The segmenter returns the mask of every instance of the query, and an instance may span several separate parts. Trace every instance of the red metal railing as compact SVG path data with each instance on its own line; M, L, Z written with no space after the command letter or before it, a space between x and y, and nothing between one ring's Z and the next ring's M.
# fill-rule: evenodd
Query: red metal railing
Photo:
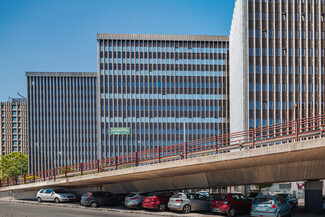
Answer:
M172 161L189 158L200 157L206 155L211 155L240 150L258 148L265 146L302 140L303 139L312 139L317 137L321 137L325 129L325 115L312 117L271 125L262 127L254 128L248 130L201 139L178 144L141 151L124 155L107 158L100 160L91 161L69 166L69 165L18 177L13 177L0 180L0 187L30 183L76 176L107 171L140 166L150 164Z

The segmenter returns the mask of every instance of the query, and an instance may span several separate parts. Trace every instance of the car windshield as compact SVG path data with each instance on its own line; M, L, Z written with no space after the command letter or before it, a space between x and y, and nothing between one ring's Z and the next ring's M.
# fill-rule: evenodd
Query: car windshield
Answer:
M176 194L171 197L172 198L182 198L182 194Z
M259 197L261 198L257 198L254 200L254 204L272 204L273 198L267 197Z
M214 195L213 200L225 200L227 197L227 195Z
M277 195L285 198L289 195L286 194L277 194Z
M250 197L257 197L260 192L250 192L245 196Z
M52 191L56 192L54 193L69 193L69 192L63 189L57 189Z
M131 193L126 196L127 197L132 197L136 195L136 193Z

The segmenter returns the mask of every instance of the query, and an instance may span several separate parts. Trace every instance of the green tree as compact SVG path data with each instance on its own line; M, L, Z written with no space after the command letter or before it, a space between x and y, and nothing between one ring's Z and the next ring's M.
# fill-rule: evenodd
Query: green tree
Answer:
M269 183L265 183L267 184L262 184L254 185L258 190L265 189L263 188L268 188L273 186L273 184Z
M3 179L9 177L19 176L21 174L27 174L28 168L28 160L27 155L18 152L14 152L7 155L1 157L0 162L0 171L1 179Z

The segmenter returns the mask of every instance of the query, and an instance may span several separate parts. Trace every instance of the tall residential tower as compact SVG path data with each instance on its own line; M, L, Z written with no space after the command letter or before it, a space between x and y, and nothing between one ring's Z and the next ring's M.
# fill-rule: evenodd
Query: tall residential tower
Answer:
M27 107L26 100L22 98L9 98L8 102L0 102L0 155L5 155L9 154L13 152L20 152L24 154L28 154L27 135Z

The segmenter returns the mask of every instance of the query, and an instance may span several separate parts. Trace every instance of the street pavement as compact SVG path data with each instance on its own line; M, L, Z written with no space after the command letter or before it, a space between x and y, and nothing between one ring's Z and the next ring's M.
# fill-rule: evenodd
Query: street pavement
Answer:
M39 203L35 201L12 200L10 202L2 199L0 202L0 217L68 217L79 217L94 216L99 217L103 216L116 217L138 217L167 216L178 217L182 216L191 217L205 217L209 216L220 217L226 215L219 215L213 214L209 212L201 213L192 213L188 214L169 212L162 212L143 210L131 210L126 208L122 206L116 207L107 207L93 208L81 206L79 202L73 203L62 203L58 204L54 203ZM300 208L294 209L292 216L295 217L316 217L325 216L325 213L317 214L309 214L305 213L303 207L298 207ZM249 217L249 215L239 215L239 217Z

